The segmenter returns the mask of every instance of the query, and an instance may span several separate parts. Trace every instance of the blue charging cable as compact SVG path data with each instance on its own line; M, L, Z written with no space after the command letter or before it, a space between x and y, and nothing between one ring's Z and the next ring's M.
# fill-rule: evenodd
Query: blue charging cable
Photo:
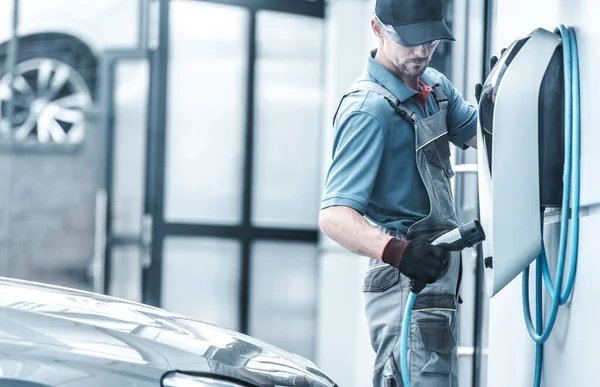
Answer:
M561 34L562 39L565 95L564 100L565 123L564 128L565 148L563 178L563 194L560 237L557 265L556 284L552 284L552 280L549 271L543 240L543 213L542 217L542 252L536 259L536 325L532 323L529 298L529 268L523 270L522 293L524 317L530 335L536 343L536 358L534 380L534 387L541 387L543 351L543 344L550 335L557 317L558 307L568 301L572 292L574 283L577 263L579 236L580 184L580 106L579 69L577 45L575 34L572 28L561 25L553 32ZM564 291L561 292L564 273L569 223L569 204L572 200L572 228L570 238L570 263L568 276ZM552 299L552 305L549 317L545 327L543 327L542 294L542 279Z
M417 294L411 291L409 294L408 300L406 304L403 316L403 321L401 331L401 336L400 338L401 342L400 346L401 358L401 374L403 381L403 387L411 387L410 379L410 375L408 363L408 340L409 334L410 322L412 311L416 298Z

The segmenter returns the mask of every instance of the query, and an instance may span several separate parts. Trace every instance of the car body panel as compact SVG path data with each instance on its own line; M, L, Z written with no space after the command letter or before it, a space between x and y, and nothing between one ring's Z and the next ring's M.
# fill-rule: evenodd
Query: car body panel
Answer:
M0 369L3 377L10 377L52 385L87 386L114 385L109 382L117 378L122 386L128 381L136 385L156 385L162 374L170 370L216 373L267 386L335 386L333 382L328 378L310 361L245 335L209 324L200 322L157 308L107 296L60 287L0 277Z

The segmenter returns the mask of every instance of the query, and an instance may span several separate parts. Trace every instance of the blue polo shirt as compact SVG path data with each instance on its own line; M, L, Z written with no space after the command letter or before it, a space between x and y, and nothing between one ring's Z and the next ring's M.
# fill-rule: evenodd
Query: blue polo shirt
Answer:
M341 103L334 125L335 130L331 165L327 173L321 208L338 205L351 207L378 224L406 233L410 226L429 214L429 199L415 163L415 137L413 125L396 113L384 97L372 91L366 90L347 95ZM461 147L476 134L477 122L477 109L466 101L443 74L432 68L428 68L420 79L428 86L440 84L449 100L447 120L450 141L457 146ZM419 119L437 112L439 108L432 93L426 98L426 110L414 97L419 92L411 89L375 60L373 50L367 59L366 72L369 79L384 86L409 108L415 111Z

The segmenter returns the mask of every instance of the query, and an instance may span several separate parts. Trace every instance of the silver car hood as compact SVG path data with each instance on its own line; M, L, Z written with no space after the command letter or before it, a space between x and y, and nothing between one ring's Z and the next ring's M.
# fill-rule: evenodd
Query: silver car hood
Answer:
M0 277L0 370L2 378L13 378L51 385L86 386L115 385L159 386L158 381L166 371L176 370L189 373L201 372L228 376L261 386L336 386L312 362L245 335L212 325L196 321L156 308L111 297L81 291Z

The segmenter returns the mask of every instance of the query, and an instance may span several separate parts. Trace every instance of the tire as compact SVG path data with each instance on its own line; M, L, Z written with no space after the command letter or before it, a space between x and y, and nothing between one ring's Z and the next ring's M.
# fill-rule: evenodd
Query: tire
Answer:
M64 34L40 34L19 38L17 61L14 68L14 81L8 70L8 43L0 48L0 116L7 119L0 128L2 135L9 136L14 141L21 143L61 143L76 144L83 140L85 129L85 113L89 111L97 97L97 81L98 61L89 48L79 40Z

